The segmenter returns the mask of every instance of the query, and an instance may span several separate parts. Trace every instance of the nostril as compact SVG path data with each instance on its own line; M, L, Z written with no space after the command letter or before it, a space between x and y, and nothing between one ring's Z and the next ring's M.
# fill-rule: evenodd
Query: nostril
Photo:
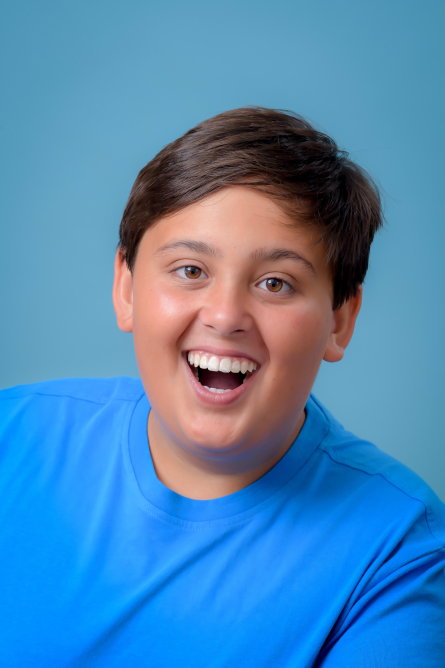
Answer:
M215 297L215 303L212 305L208 305L200 311L199 317L201 322L206 328L217 332L221 335L226 336L241 332L245 333L251 330L254 322L251 315L242 307L238 308L233 305L233 300L230 300L230 305L227 307L222 306Z

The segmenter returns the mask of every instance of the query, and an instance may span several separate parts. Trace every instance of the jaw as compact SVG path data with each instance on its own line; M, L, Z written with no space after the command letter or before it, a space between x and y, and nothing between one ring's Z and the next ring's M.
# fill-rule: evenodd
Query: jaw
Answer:
M200 459L217 458L222 463L225 457L249 460L253 455L252 450L276 447L293 429L296 410L303 409L307 397L302 398L301 376L305 375L303 368L307 362L305 354L296 366L295 360L291 367L299 366L295 373L290 374L289 359L284 355L274 359L272 365L267 348L258 346L262 357L256 360L257 368L248 373L252 359L246 358L245 381L229 392L216 393L206 389L200 381L205 379L202 359L195 367L195 356L191 367L187 355L196 351L185 347L180 338L161 348L157 345L148 345L146 339L136 335L135 342L139 347L140 372L153 411L158 417L160 427L158 434L167 448L175 450L179 456L194 456L195 464L199 466ZM231 363L239 362L240 371L218 374L225 383L229 377L236 378L241 371L242 361L234 359ZM222 387L214 389L229 389Z
M176 457L183 461L189 461L194 468L205 469L214 474L232 474L243 471L249 471L274 457L295 427L295 421L304 408L304 402L289 408L288 392L282 394L276 391L277 375L267 364L258 369L241 385L234 390L222 393L215 393L204 388L195 377L197 366L192 369L184 352L179 354L181 364L172 371L173 384L165 384L161 394L159 384L153 392L153 408L150 419L155 429L149 433L149 439L156 439L158 453L177 452Z

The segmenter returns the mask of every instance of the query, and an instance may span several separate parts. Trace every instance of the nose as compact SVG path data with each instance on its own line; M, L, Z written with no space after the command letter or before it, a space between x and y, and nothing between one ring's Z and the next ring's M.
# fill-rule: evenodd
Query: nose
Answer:
M215 286L207 292L205 301L201 308L199 316L201 323L207 328L211 328L215 333L226 337L238 333L248 332L252 329L254 322L253 318L249 311L249 297L246 291L238 286L226 284L225 282Z

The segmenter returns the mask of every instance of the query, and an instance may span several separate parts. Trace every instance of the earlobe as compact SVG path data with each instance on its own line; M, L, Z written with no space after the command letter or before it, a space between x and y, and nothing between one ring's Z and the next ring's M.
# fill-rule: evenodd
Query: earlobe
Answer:
M328 342L323 359L329 362L335 362L339 361L343 358L344 352L352 337L354 330L357 317L361 307L362 299L362 286L360 286L356 295L352 297L340 307L333 312L332 327Z
M126 261L121 249L118 249L115 259L114 268L114 278L112 295L114 308L116 315L118 328L128 333L133 331L133 281L131 272L127 265Z

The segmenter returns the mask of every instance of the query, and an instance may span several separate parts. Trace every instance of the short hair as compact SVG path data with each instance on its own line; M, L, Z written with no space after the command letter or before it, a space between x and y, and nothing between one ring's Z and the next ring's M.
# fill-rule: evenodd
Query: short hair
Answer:
M339 148L333 139L316 129L304 118L294 113L260 107L245 107L222 113L199 124L161 150L139 173L133 186L121 220L119 248L132 272L140 241L146 230L161 218L172 214L225 187L240 185L260 190L275 200L297 225L306 224L315 226L325 244L327 261L332 271L333 283L333 310L355 295L364 280L368 267L370 247L375 233L383 223L381 200L376 184L364 170L348 158L348 154Z

